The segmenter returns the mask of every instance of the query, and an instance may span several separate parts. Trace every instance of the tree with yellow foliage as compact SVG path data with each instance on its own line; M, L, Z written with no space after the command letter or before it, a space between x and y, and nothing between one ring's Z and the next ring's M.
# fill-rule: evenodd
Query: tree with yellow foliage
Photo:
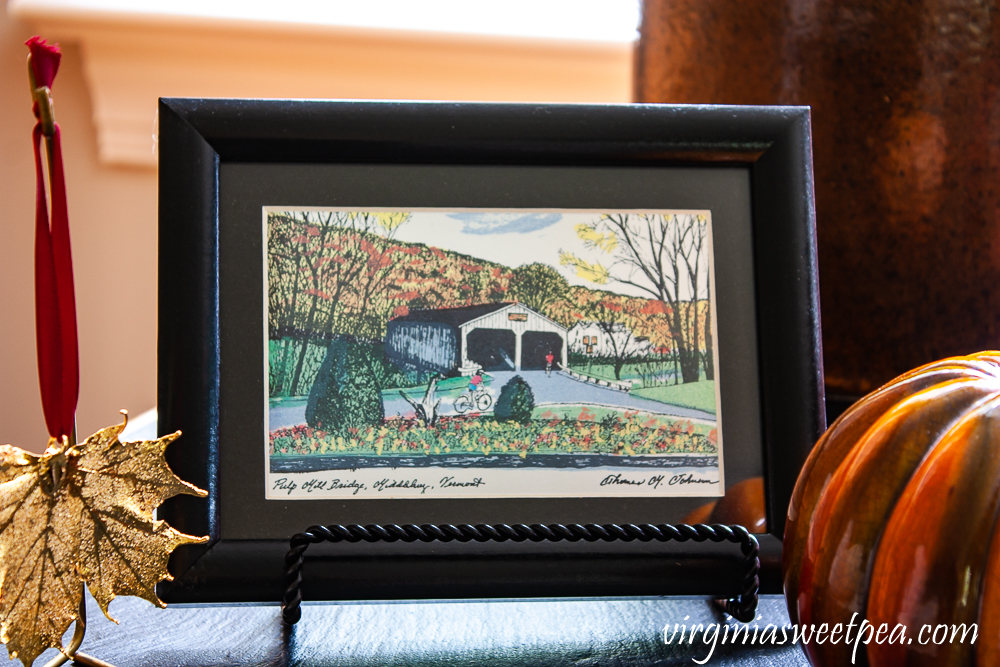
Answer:
M517 300L537 312L550 316L549 307L559 300L564 298L570 289L569 282L552 267L542 263L531 263L513 269L510 284L511 293Z

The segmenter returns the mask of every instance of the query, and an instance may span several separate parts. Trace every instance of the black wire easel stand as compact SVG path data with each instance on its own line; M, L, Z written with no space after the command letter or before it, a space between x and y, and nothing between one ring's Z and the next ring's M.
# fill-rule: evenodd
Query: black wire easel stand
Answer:
M744 624L754 619L758 602L759 543L743 526L731 525L610 524L520 524L402 525L348 525L312 526L304 532L295 534L290 540L290 548L285 557L287 586L282 605L282 618L286 624L296 624L301 618L302 569L306 550L310 545L326 541L335 543L380 542L507 542L546 542L649 541L668 542L705 541L738 543L744 556L741 565L744 571L740 595L730 599L717 601L725 612Z

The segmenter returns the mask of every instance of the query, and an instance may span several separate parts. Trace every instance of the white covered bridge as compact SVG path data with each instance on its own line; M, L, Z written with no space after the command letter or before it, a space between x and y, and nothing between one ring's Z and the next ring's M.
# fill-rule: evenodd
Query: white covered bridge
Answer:
M458 372L468 375L476 366L488 370L539 370L545 368L547 355L551 352L557 365L565 363L568 351L566 328L520 303L504 302L456 308L416 310L388 322L385 343L386 354L392 362L404 368L436 371L448 375Z

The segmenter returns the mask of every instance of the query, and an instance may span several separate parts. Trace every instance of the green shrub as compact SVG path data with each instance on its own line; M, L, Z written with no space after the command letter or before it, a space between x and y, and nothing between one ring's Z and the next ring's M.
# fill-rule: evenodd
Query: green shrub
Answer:
M306 423L313 428L321 428L328 431L336 431L379 424L384 420L384 407L378 379L373 371L370 356L363 347L341 340L334 340L330 344L310 393L306 408Z
M525 425L529 424L535 404L533 393L530 387L519 375L515 375L502 388L494 410L494 416L497 422L513 421Z

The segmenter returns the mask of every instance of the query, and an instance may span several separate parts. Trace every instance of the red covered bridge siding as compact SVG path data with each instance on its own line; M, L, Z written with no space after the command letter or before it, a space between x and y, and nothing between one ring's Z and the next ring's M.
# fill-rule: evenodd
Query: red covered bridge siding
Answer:
M458 373L469 374L476 366L488 370L540 370L545 368L545 356L551 352L557 364L564 364L568 354L567 329L520 303L504 302L445 309L412 310L407 315L388 321L385 342L386 353L391 361L401 367L439 372L446 375Z

